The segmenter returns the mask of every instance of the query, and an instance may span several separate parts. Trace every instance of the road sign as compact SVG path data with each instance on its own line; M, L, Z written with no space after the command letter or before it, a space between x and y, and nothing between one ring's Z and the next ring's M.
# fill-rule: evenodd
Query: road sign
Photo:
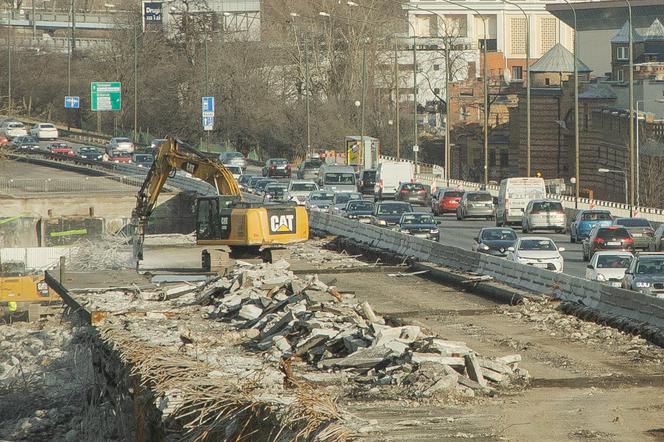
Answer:
M145 31L147 27L156 29L162 25L163 21L163 2L144 1L142 2L143 10L143 30Z
M121 82L91 82L91 111L119 111L121 108Z
M419 151L419 147L418 145L414 145L412 148L413 153L414 152L418 152Z
M78 96L65 96L64 103L64 107L67 109L76 109L80 108L80 97Z
M213 130L214 122L214 116L203 116L202 118L203 130L206 131L211 131Z
M204 96L206 97L202 97L202 113L203 117L214 117L215 113L215 102L214 97L208 96Z

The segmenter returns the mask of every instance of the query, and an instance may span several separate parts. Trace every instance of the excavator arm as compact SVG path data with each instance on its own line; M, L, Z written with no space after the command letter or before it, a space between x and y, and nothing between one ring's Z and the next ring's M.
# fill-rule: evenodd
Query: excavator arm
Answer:
M137 195L137 202L132 214L134 257L139 260L143 260L143 244L147 222L157 202L158 197L169 176L180 170L184 171L216 188L219 195L237 196L241 200L241 191L236 181L230 172L220 163L214 159L205 157L197 150L172 137L168 137L159 146L155 159Z

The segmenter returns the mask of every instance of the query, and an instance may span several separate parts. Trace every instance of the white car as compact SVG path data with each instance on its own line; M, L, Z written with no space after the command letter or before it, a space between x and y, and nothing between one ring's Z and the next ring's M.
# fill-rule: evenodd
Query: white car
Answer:
M133 142L129 138L121 137L114 137L110 139L110 140L107 146L107 152L115 151L119 151L124 152L133 153L135 149Z
M292 180L289 184L287 189L288 193L288 199L295 202L299 205L305 205L307 198L311 192L319 190L318 185L312 181Z
M236 165L224 164L224 167L231 172L231 173L237 181L242 174L242 168Z
M36 123L30 130L30 134L36 138L40 140L57 140L59 136L58 130L53 124L49 123Z
M633 258L633 253L621 251L596 251L586 268L585 277L590 280L606 283L615 287L621 287L621 283L626 271L630 264Z
M6 121L2 126L0 130L7 138L12 139L19 136L23 136L27 135L27 131L23 123L16 121Z
M508 248L508 252L507 259L522 264L549 270L554 272L561 273L564 267L563 256L559 253L565 250L564 248L558 248L556 244L549 238L541 236L526 236L518 238L514 246Z

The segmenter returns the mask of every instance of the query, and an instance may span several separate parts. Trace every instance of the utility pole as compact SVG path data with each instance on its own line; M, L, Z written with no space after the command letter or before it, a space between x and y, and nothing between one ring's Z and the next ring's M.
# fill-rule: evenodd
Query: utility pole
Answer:
M138 122L137 124L138 118L138 46L137 48L138 42L137 30L134 26L134 132L134 141L137 142L138 140L138 134L137 130Z
M396 155L397 159L400 159L400 125L399 106L400 102L399 98L398 69L398 41L395 36L394 43L394 73L395 95L395 141Z
M450 112L451 102L449 94L449 88L450 74L452 67L450 62L449 47L449 36L446 36L445 41L445 102L446 106L445 113L445 153L444 157L445 163L445 177L446 183L449 183L451 168L450 127Z
M72 54L75 53L76 46L75 43L75 29L76 25L75 10L75 0L71 0L71 15L72 19L71 36L71 50Z
M11 61L12 51L11 28L11 9L7 8L7 55L8 77L8 114L11 115L12 101L11 74Z
M311 139L310 116L310 77L309 70L308 49L308 45L307 38L303 35L304 43L305 71L305 84L306 98L305 96L306 115L307 147L307 152L310 156L312 154L311 149Z
M365 39L363 47L362 70L362 80L361 85L362 89L361 108L361 137L359 150L357 154L358 156L357 161L358 169L360 167L364 152L364 124L365 112L366 90L366 68L367 70L366 61L366 45L367 43Z
M629 194L630 216L633 216L632 208L635 204L635 169L634 128L634 93L633 74L634 68L633 39L633 33L632 10L630 0L625 0L628 6L629 26L629 36L628 40L629 46L629 152L630 174L630 190Z
M418 152L419 152L418 139L417 120L418 116L417 95L417 73L416 42L416 38L414 33L413 35L413 103L414 107L413 112L414 143L415 165L415 173L419 173Z

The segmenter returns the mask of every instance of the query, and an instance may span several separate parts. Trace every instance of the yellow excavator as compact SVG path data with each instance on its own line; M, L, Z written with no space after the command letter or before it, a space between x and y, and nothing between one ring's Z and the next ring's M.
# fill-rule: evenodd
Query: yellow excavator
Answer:
M132 213L134 257L139 261L143 259L143 243L148 220L157 202L158 197L169 176L173 176L178 169L215 187L219 195L197 198L195 206L195 231L197 244L213 246L203 251L202 262L204 270L210 271L219 262L233 256L257 256L261 253L265 259L270 261L285 256L283 245L306 241L309 235L308 215L305 208L287 204L269 205L243 202L240 189L233 175L215 158L207 157L199 151L172 137L167 137L157 148L154 161L137 195L137 203Z

